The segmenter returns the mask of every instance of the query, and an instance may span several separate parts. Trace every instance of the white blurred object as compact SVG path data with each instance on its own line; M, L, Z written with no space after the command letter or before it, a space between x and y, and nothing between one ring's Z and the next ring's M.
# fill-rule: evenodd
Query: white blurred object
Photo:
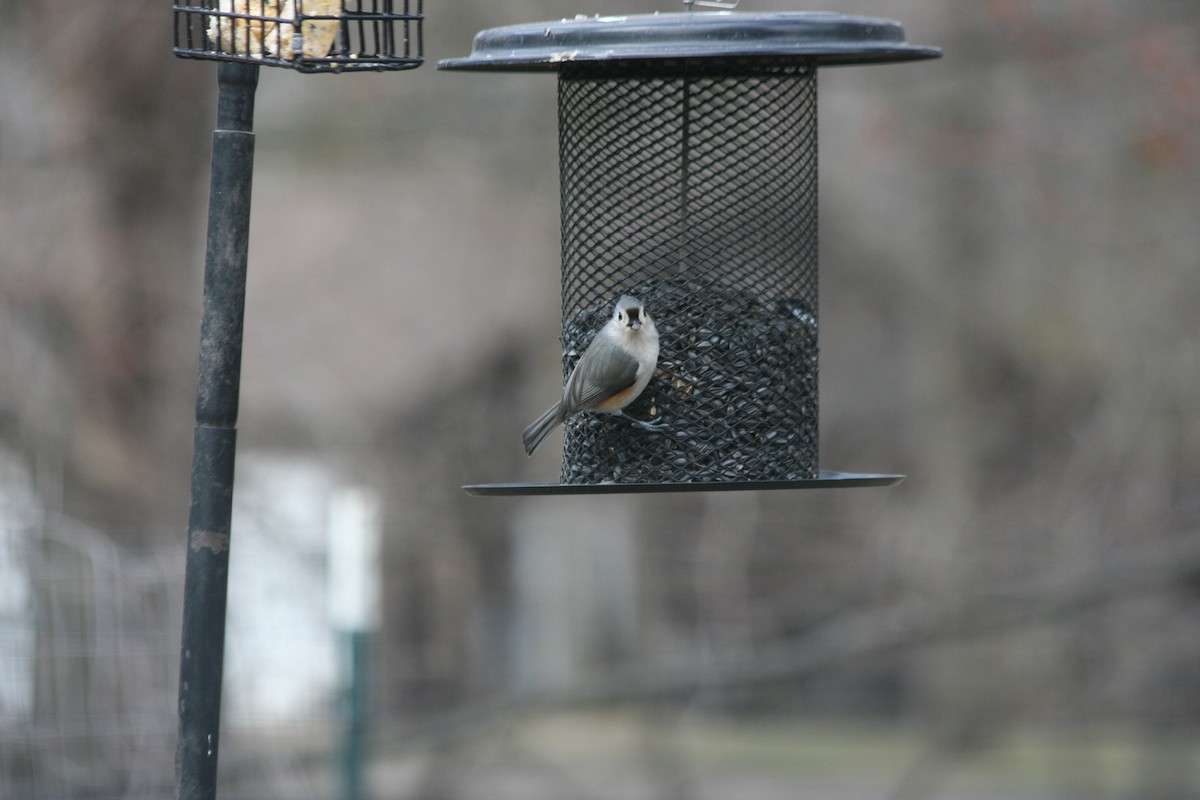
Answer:
M225 712L222 719L240 727L278 724L318 718L338 687L337 638L329 619L325 591L327 583L329 509L341 486L336 474L318 459L248 451L238 455L230 553L225 672Z
M34 599L30 570L30 551L33 546L32 535L41 516L31 475L15 454L0 447L0 725L30 721L34 710L36 652Z
M328 584L330 622L335 629L343 631L368 631L378 629L380 622L380 582L379 559L381 532L381 504L377 494L369 488L353 487L338 490L330 499Z

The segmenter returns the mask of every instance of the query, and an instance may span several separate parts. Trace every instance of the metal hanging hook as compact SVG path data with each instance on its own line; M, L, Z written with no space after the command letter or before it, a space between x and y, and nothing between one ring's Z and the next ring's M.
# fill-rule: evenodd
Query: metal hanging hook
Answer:
M731 10L736 9L741 0L683 0L686 11L693 11L695 6L725 10Z

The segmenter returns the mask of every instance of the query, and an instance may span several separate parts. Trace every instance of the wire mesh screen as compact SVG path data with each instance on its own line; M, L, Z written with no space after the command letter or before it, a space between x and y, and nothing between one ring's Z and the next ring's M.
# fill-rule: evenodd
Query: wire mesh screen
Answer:
M303 72L383 71L415 68L423 62L423 0L200 0L196 3L175 5L175 53L181 57L238 61L288 67Z
M566 423L561 481L566 484L711 482L812 479L817 475L817 194L816 75L814 63L727 60L563 65L559 82L564 376L568 374L623 292L639 298L656 322L660 337L660 373L627 411L634 418L660 423L652 432L611 414L580 414Z

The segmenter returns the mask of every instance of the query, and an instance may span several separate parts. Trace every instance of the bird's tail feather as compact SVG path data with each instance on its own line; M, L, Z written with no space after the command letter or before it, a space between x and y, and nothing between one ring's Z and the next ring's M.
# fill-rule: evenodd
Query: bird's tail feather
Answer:
M524 446L528 455L532 455L535 450L549 433L563 420L560 414L560 404L556 404L550 408L529 425L524 431L522 437Z

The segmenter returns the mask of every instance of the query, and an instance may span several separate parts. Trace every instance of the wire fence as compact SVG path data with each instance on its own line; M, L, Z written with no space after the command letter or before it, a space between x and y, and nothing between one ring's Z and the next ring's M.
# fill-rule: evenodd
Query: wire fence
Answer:
M612 506L593 531L567 527L544 506L513 521L510 679L488 692L464 692L426 709L394 693L373 709L371 770L389 797L712 796L716 785L740 796L785 796L817 781L832 750L786 727L823 707L844 718L855 702L879 723L888 705L861 706L874 680L879 695L908 697L908 723L924 714L952 728L902 740L882 753L850 798L932 796L964 765L1003 751L1006 736L1027 722L1061 725L1074 750L1043 746L1047 774L1092 796L1149 797L1165 781L1182 798L1198 784L1192 748L1196 735L1194 584L1200 565L1200 535L1182 535L1118 548L1093 561L962 592L956 604L921 594L822 606L819 592L796 596L783 584L766 608L758 604L772 571L746 571L759 547L779 561L796 529L767 534L780 509L746 495L711 501L683 540L662 529L646 547L628 535L614 547L611 525L630 532L646 522L636 505ZM183 556L177 547L135 551L74 520L44 514L12 492L0 495L0 798L128 800L172 796ZM335 484L318 468L263 469L247 458L233 564L219 796L224 800L337 796L340 706L337 643L314 587L323 583L322 507ZM714 749L744 747L745 720L782 701L795 711L773 716L754 741L765 754L798 748L751 779L739 777L759 756L716 767L702 755ZM664 619L646 631L650 583L679 602L692 593L698 622L691 645ZM422 656L419 634L402 645L426 680L455 673L443 660ZM1126 765L1080 777L1071 772L1074 758L1115 759ZM811 546L780 568L828 572ZM1128 733L1115 749L1099 737L1115 723L1146 734L1146 744ZM558 714L610 714L559 731ZM398 672L394 644L373 662L380 671ZM574 640L608 626L607 645ZM1029 767L1019 763L1004 780L1029 781ZM444 583L459 585L443 565L434 570ZM690 577L676 583L667 572L686 567ZM809 507L832 524L837 512ZM759 792L739 795L737 779ZM850 566L830 550L830 565ZM923 678L939 689L912 689ZM939 714L938 703L960 704Z
M161 796L172 784L175 718L174 701L178 646L178 591L181 566L155 554L139 555L120 550L106 536L64 519L35 524L4 526L5 599L0 614L0 695L6 700L0 711L0 796L36 799L65 797L122 798Z
M112 535L39 509L24 474L0 458L0 798L110 800L173 796L184 563L183 534L158 536L156 549L135 549L120 545ZM246 465L244 498L235 513L241 538L232 571L222 727L221 796L227 798L255 796L328 797L329 770L335 759L338 679L335 634L329 627L321 590L324 584L323 527L319 504L280 503L257 481L252 459ZM319 485L294 479L292 489L320 498Z

